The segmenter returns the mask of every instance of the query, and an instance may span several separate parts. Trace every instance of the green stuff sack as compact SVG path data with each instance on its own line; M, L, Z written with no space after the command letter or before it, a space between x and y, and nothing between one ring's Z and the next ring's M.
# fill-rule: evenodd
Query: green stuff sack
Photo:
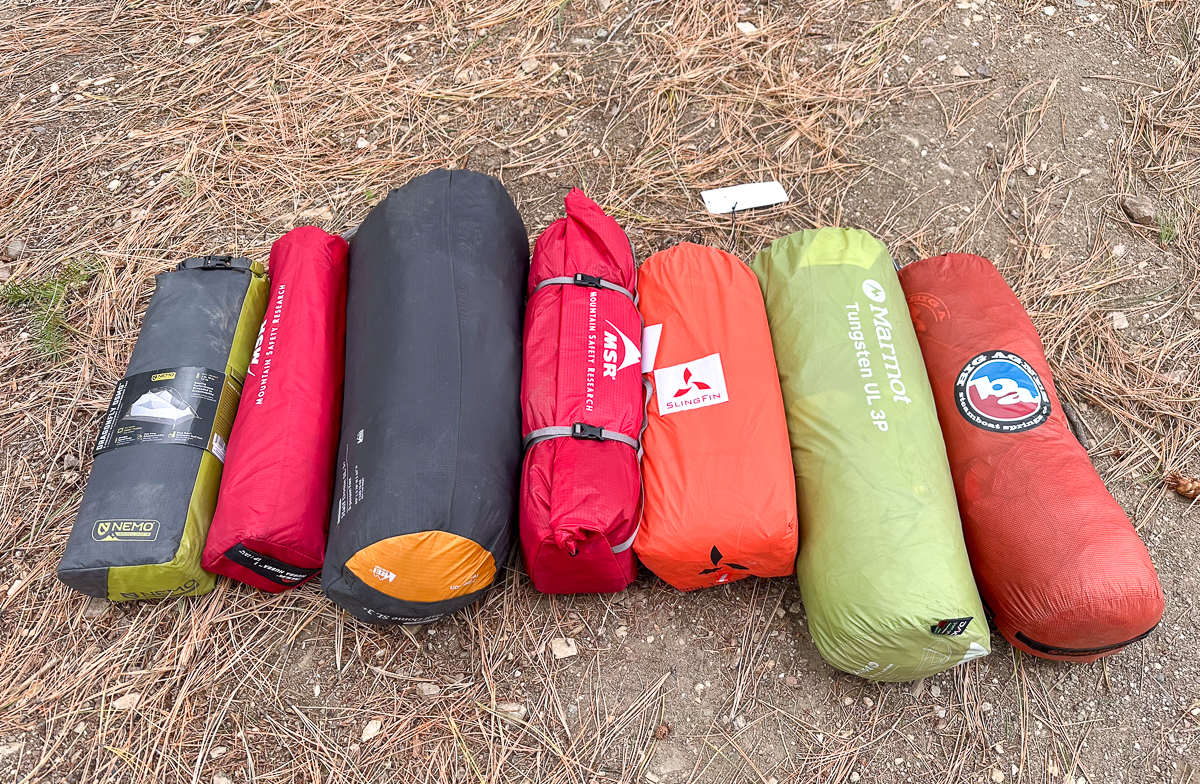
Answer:
M184 260L176 271L160 273L124 378L118 383L98 437L93 468L57 575L64 583L85 594L117 601L203 594L213 589L215 577L201 569L201 557L216 503L226 444L266 306L268 283L261 263L226 257L209 257Z
M969 564L946 453L924 364L893 262L884 246L864 231L826 228L799 232L775 241L751 262L763 292L779 371L797 481L801 531L797 573L811 633L822 656L835 668L873 680L909 682L987 654L990 636Z

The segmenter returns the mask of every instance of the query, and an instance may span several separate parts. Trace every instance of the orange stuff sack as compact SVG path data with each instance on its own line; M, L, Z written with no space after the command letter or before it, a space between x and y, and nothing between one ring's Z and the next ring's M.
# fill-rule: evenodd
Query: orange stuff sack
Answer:
M657 575L681 591L702 588L751 576L773 577L793 574L798 542L796 489L782 395L762 296L755 275L740 259L714 248L685 243L650 256L638 273L639 308L646 326L643 337L643 372L649 387L643 461L644 516L633 546L639 558Z

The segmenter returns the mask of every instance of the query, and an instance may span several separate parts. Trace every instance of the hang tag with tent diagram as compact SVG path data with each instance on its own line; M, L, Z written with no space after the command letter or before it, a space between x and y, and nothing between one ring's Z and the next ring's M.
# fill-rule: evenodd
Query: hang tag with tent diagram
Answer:
M788 197L782 185L776 181L769 181L727 187L700 192L707 211L720 215L787 202Z

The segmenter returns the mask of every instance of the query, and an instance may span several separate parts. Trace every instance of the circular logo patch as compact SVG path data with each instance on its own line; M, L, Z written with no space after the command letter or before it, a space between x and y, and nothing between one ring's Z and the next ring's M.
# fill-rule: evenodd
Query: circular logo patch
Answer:
M989 351L978 355L964 366L955 382L955 400L960 413L975 426L995 432L1020 432L1040 426L1049 418L1051 410L1050 402L1044 386L1036 371L1020 355L1002 351Z

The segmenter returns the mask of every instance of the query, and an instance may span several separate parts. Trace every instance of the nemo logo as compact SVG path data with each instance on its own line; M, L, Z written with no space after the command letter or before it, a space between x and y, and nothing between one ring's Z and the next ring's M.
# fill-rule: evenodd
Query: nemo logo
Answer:
M159 521L153 520L99 520L93 525L92 536L93 540L99 542L144 541L156 541L160 526Z
M693 390L710 390L711 386L703 382L693 380L693 375L689 369L685 368L683 374L683 381L685 386L674 394L675 399L681 397L687 394Z
M176 376L176 373L172 371L173 372L161 373L155 374L151 376L151 381L173 380Z

